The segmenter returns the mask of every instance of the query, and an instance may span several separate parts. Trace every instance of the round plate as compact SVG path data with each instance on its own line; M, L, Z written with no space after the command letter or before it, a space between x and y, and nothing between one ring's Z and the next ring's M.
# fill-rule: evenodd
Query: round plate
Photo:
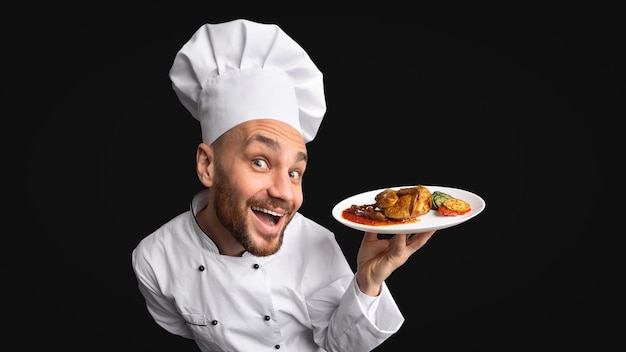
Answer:
M401 186L389 187L365 192L346 198L335 205L332 210L332 214L335 219L341 223L353 229L381 234L408 234L424 232L443 229L458 225L471 219L479 214L485 209L486 203L481 197L471 192L464 190L450 187L422 185L430 190L431 194L437 191L443 192L457 198L462 199L470 203L471 209L468 213L456 216L447 216L441 215L437 210L432 210L422 216L418 217L419 221L405 224L380 225L376 226L366 225L350 221L342 217L342 211L354 205L363 205L375 203L375 195L387 189L396 189L413 186Z

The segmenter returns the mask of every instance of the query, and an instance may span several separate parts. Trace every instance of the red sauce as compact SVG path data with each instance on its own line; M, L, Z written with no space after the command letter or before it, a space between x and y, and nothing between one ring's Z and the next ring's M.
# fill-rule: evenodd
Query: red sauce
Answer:
M357 223L370 226L382 226L402 224L413 223L421 220L417 218L406 220L395 220L391 219L383 220L378 220L362 215L353 211L349 208L347 208L342 211L342 217L347 220Z

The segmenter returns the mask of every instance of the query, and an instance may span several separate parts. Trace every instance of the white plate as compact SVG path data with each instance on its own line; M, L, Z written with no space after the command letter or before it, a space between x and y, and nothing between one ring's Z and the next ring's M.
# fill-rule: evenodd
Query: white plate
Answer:
M486 206L485 202L480 196L465 190L448 187L422 185L429 189L431 193L438 191L446 193L456 198L462 199L470 203L471 209L468 213L456 216L447 216L441 215L437 210L432 210L422 216L418 217L419 221L405 224L398 224L377 226L373 226L356 223L348 220L342 217L342 211L353 205L363 205L375 203L375 195L388 188L396 190L403 187L414 187L412 186L398 186L369 191L349 197L336 204L332 210L332 214L335 219L341 223L353 229L382 234L398 234L405 233L409 234L444 229L460 224L467 221L481 213Z

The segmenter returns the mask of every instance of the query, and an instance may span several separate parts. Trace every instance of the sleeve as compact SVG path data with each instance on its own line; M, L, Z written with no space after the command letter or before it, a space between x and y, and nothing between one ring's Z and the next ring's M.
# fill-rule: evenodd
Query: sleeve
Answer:
M194 338L183 317L179 314L173 301L169 298L160 290L158 280L152 266L143 254L140 248L136 248L132 254L132 264L138 283L138 288L145 300L147 309L157 324L169 332L187 338Z
M352 282L353 290L356 294L360 309L379 330L393 333L397 332L403 323L404 319L399 308L396 303L391 294L386 283L383 283L381 294L376 297L369 296L361 292L355 278Z
M318 292L307 302L314 327L315 341L329 351L371 351L399 330L404 322L404 318L385 283L379 296L371 297L364 294L359 290L354 275L347 286L338 281ZM332 298L339 295L338 303Z
M314 331L314 339L317 344L328 351L342 351L361 352L370 351L382 343L399 330L404 322L404 318L384 281L380 294L376 297L367 296L359 290L356 281L356 277L334 237L329 235L325 242L309 246L320 249L315 251L309 251L310 255L320 256L307 259L314 262L316 266L309 266L307 273L308 282L324 282L326 284L316 285L306 297L306 304Z

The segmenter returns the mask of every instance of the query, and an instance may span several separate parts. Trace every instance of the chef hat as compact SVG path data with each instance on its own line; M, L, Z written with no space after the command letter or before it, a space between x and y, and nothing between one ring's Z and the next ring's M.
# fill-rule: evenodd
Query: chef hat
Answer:
M314 139L326 110L322 74L301 46L276 25L259 23L240 19L218 24L206 24L200 27L176 55L170 73L173 88L181 102L194 118L200 121L203 142L209 145L230 128L249 120L267 118L283 121L302 133L305 143Z

